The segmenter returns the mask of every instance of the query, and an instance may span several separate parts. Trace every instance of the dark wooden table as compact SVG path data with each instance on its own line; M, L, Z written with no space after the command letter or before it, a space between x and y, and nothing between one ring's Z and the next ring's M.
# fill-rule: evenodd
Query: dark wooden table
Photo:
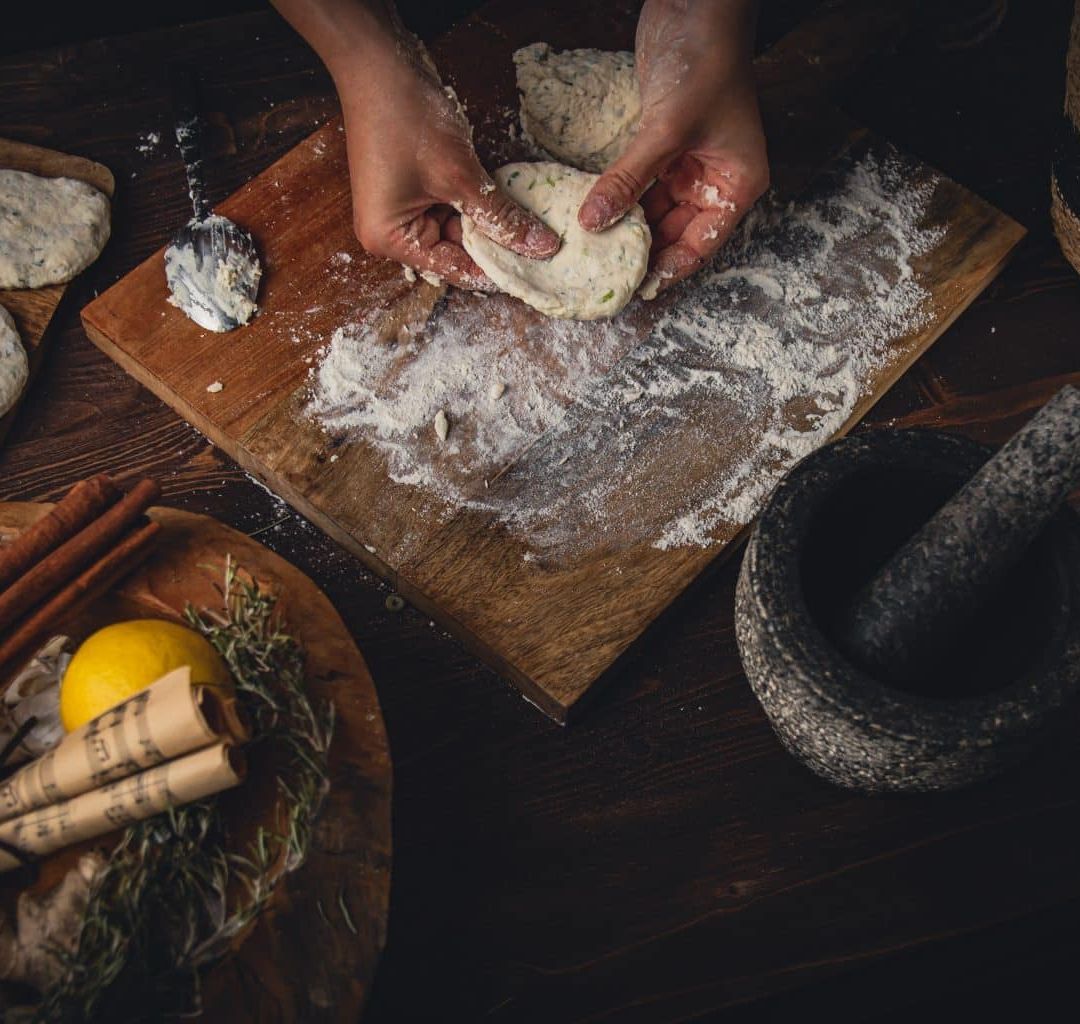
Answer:
M89 344L78 324L78 305L150 254L186 216L186 195L170 135L167 62L180 52L198 65L213 125L210 179L214 197L225 196L337 110L328 79L308 50L270 11L11 57L0 62L0 135L90 156L112 168L118 181L114 239L59 313L53 352L0 457L0 499L54 499L77 479L98 471L158 476L169 504L214 515L283 554L325 587L366 654L383 703L395 762L395 862L389 939L367 1020L654 1021L779 1018L809 1010L841 1020L897 1020L971 1011L993 1018L1008 1008L1037 1020L1069 987L1080 947L1076 716L1032 763L998 782L952 796L873 800L836 793L781 752L740 672L731 626L735 563L717 572L653 629L592 709L567 731L552 724L417 613L386 611L386 589L350 557L257 484ZM1032 232L1005 273L877 407L870 423L941 427L1000 443L1066 380L1080 383L1080 281L1061 256L1049 230L1049 164L1061 103L1070 1L1041 4L1014 3L1003 29L979 48L944 53L925 24L847 86L841 98L851 114L998 204ZM809 3L768 4L763 34L773 38ZM164 140L145 154L138 148L152 130ZM765 814L758 793L772 794Z

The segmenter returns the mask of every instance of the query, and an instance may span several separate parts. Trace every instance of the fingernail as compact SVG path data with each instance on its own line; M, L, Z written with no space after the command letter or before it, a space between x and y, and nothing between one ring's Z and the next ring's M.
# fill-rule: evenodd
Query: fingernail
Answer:
M579 222L587 231L600 231L606 229L619 218L620 212L612 199L606 195L602 193L589 197L582 206L579 212Z
M547 257L557 252L560 246L560 241L557 235L547 227L539 223L531 223L527 229L524 242L530 252L535 252L538 256Z

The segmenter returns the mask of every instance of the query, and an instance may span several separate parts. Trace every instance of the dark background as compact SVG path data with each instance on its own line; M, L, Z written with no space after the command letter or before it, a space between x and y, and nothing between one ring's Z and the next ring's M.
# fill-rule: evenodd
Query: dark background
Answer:
M0 33L0 56L103 37L270 9L269 0L184 0L172 3L86 2L67 0L45 4L32 0L18 10ZM406 25L423 38L429 39L445 30L481 5L481 0L397 0L397 7ZM814 5L801 0L759 0L759 49L763 49L795 23L798 13ZM936 11L945 8L959 10L984 0L933 0L927 5ZM881 0L886 7L890 0Z
M142 3L91 2L87 0L61 0L46 4L28 3L16 15L21 21L5 25L0 37L0 54L9 54L49 46L59 45L126 32L133 32L265 9L270 6L267 0L181 0L171 3L149 0ZM479 0L446 0L440 3L427 0L398 0L398 8L410 29L425 37L441 32L479 5ZM16 7L15 0L7 0L4 6ZM5 22L10 15L5 10Z

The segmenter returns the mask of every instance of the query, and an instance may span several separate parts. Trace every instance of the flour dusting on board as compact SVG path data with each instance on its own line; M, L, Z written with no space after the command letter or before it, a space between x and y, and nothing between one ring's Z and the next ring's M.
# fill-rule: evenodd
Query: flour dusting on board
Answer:
M481 299L452 291L422 332L393 346L376 343L369 323L354 323L336 331L313 374L309 414L341 438L372 443L385 454L392 479L422 488L442 502L448 514L465 507L486 510L542 557L554 559L645 542L660 548L710 544L717 534L750 521L787 468L837 434L877 375L896 357L893 342L928 321L927 293L915 278L911 261L938 243L942 231L920 226L936 184L895 154L883 159L868 155L837 170L806 201L756 210L710 268L654 303L635 302L615 320L584 323L543 319L504 295ZM450 426L444 441L436 439L433 424L441 412Z

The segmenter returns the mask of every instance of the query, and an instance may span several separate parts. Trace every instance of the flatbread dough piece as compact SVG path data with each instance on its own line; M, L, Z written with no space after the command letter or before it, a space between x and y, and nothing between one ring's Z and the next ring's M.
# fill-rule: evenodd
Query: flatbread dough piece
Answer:
M641 104L632 53L582 49L558 52L542 41L517 50L513 55L520 98L520 117L522 128L538 145L562 162L592 172L601 172L623 152L636 132L641 115Z
M84 182L68 178L48 178L21 171L0 169L0 289L35 288L69 281L98 257L110 235L110 205L106 195Z
M498 287L550 316L565 319L589 320L615 316L628 302L646 274L651 237L642 209L637 203L618 223L600 233L589 233L578 225L577 212L597 176L552 162L507 164L493 175L499 187L519 205L533 212L563 239L561 249L549 260L535 260L520 256L488 239L468 217L462 216L463 245L467 252Z
M0 305L0 418L14 407L27 382L29 374L28 358L20 340L14 321L9 312Z

